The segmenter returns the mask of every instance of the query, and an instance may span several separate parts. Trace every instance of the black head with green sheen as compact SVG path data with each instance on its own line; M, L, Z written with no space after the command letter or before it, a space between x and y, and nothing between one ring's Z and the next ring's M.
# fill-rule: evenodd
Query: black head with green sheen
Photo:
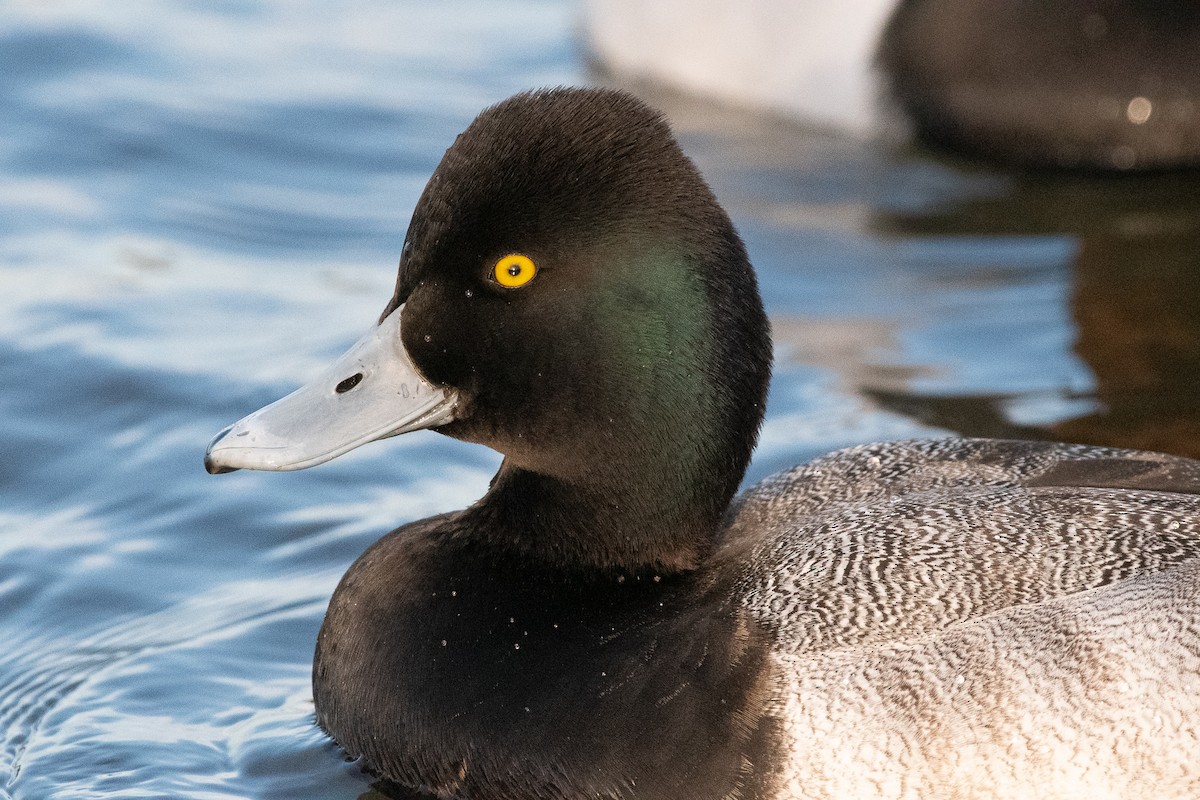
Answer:
M494 448L507 457L487 496L464 513L480 517L497 542L551 563L620 569L688 569L702 559L748 462L762 416L770 366L769 333L751 266L730 220L659 114L626 93L602 89L556 89L520 94L483 111L449 148L417 204L403 250L395 295L381 318L376 337L399 337L401 354L427 383L444 392L439 408L380 433L380 437L422 426ZM212 471L248 466L283 470L316 463L344 450L289 464L266 465L222 456L223 442L243 433L236 427L209 448ZM335 395L355 374L365 386L373 379L372 362L360 360L327 375Z

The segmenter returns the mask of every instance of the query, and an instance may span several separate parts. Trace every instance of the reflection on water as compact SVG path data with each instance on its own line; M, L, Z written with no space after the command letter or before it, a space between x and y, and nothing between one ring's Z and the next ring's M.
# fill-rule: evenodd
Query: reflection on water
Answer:
M366 447L316 470L283 475L240 473L216 481L200 465L205 445L217 430L306 380L356 338L387 303L407 215L444 149L479 107L524 87L581 81L568 3L359 2L334 10L316 2L141 2L117 5L65 0L7 4L0 16L0 454L0 798L357 798L368 783L313 726L309 679L313 643L329 593L350 562L378 536L401 522L464 505L483 492L497 461L495 454L425 433ZM1185 178L1096 181L1038 180L977 171L675 97L657 96L745 236L773 320L778 356L768 415L750 479L840 446L871 440L953 432L1065 437L1197 452L1198 198Z
M1007 408L1021 398L1001 395L943 395L888 392L884 386L873 395L882 403L933 424L971 435L1015 435L1137 447L1200 456L1200 200L1194 175L1161 175L1109 181L1023 178L1001 197L974 200L926 214L882 214L874 224L886 233L909 236L1071 236L1078 246L1070 265L1069 313L1074 327L1073 351L1087 366L1095 385L1088 394L1096 406L1087 412L1038 425L1022 425Z

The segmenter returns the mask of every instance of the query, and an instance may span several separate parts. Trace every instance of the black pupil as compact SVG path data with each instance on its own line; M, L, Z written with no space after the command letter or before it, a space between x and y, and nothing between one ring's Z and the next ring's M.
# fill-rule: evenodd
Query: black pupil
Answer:
M349 391L359 384L364 377L361 372L353 375L345 379L338 384L334 390L338 393L344 393Z
M508 266L507 271L510 276L516 277L522 272L522 268L520 264L514 263Z

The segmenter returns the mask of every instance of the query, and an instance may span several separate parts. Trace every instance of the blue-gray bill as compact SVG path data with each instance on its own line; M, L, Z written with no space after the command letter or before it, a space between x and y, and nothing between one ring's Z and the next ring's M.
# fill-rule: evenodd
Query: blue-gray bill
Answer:
M399 336L403 305L390 314L312 382L281 399L253 413L218 434L206 451L205 466L208 472L218 474L244 468L276 471L299 470L329 461L365 443L415 430L437 427L453 420L458 398L453 391L428 383L412 364Z

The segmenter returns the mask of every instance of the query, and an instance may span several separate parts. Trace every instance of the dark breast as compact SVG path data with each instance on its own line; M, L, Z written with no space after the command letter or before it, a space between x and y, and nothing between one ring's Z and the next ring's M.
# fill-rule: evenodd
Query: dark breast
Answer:
M725 600L729 587L703 586L694 578L658 578L652 575L594 578L545 573L465 541L455 532L455 517L442 517L405 526L374 545L349 571L333 597L317 646L313 687L319 722L352 756L362 756L370 769L400 785L448 798L629 798L671 800L681 798L768 797L776 733L762 717L772 681L761 632Z

